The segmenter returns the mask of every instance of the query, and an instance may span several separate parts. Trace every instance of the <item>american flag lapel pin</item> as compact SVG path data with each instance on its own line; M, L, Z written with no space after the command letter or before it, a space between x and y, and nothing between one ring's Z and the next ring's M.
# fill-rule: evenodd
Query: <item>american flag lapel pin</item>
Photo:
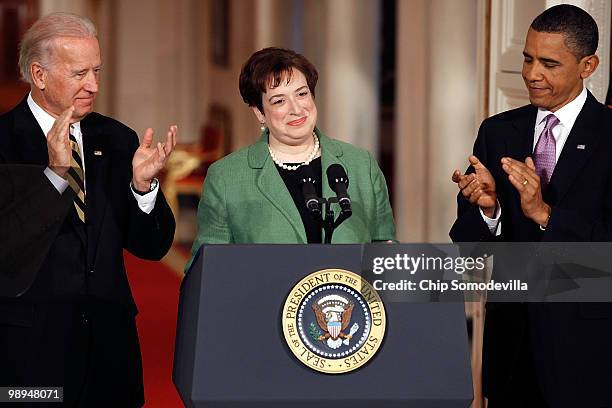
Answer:
M587 145L582 144L578 144L580 145L577 145L577 149L580 150L585 150L586 146Z
M102 151L100 150L94 150L94 155L97 156L102 156Z

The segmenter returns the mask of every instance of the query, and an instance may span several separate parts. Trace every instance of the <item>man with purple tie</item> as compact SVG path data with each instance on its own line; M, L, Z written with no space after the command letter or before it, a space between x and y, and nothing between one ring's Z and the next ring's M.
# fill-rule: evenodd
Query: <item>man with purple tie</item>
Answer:
M599 59L595 54L598 43L598 26L589 14L574 5L559 5L546 10L533 21L526 37L522 74L529 93L530 105L498 114L482 122L466 174L456 170L451 177L461 190L458 196L458 217L449 233L454 242L484 241L519 242L583 242L609 241L612 234L612 111L597 101L582 83L597 69ZM483 354L483 389L490 408L509 407L612 407L612 393L609 387L612 382L612 304L488 303L486 315Z

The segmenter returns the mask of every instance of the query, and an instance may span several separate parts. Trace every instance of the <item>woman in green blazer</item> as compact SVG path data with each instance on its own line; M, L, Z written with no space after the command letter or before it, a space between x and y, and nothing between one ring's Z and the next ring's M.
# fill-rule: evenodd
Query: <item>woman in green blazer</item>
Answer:
M318 75L314 66L303 56L287 49L267 48L253 54L243 67L240 77L240 91L244 100L252 109L262 126L261 136L256 143L231 154L213 164L208 170L198 210L198 235L192 247L192 258L202 244L241 243L320 243L322 236L321 227L308 215L295 170L302 166L312 166L320 195L327 198L335 196L321 170L335 163L342 164L350 179L348 191L352 205L352 215L334 231L332 243L364 243L395 240L395 227L384 176L370 153L346 143L328 138L316 126L317 112L314 100L314 93Z

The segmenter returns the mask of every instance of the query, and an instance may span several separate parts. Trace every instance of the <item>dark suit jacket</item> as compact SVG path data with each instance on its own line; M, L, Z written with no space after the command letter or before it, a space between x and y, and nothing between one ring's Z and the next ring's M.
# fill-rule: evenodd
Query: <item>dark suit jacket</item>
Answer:
M42 171L40 165L8 164L0 164L0 227L0 236L6 239L0 247L0 298L19 296L26 292L34 280L70 209L72 194L66 194L58 199L59 194Z
M473 152L491 172L495 179L498 197L502 210L502 235L493 238L478 209L458 194L458 217L449 234L455 242L498 240L508 242L580 242L610 241L612 234L612 111L599 103L589 92L587 100L574 125L557 163L549 185L544 194L544 201L552 207L551 217L545 232L523 214L518 192L510 183L500 164L501 158L506 156L523 161L532 154L535 123L537 108L529 105L493 116L482 123ZM547 401L553 406L583 407L598 406L612 406L612 393L609 387L612 382L612 309L611 304L488 304L487 309L483 357L483 383L486 396L499 397L508 391L507 386L514 373L520 352L532 352L537 379ZM578 149L577 145L584 145L585 149Z
M0 364L3 368L0 382L31 384L42 381L51 384L66 384L68 395L82 385L70 382L87 370L89 377L84 386L92 390L91 381L96 381L98 374L90 375L92 361L108 352L122 360L125 367L112 373L106 372L102 381L122 381L124 374L139 378L127 379L125 389L120 387L117 398L129 405L137 405L142 397L142 379L140 373L140 357L134 323L136 310L127 279L123 258L124 248L140 258L158 260L167 252L172 242L175 227L174 218L160 190L154 208L150 215L141 211L129 187L132 176L131 160L139 144L136 133L117 121L93 112L81 121L86 179L86 226L79 222L72 204L73 192L69 187L61 196L42 173L48 162L46 139L24 99L15 109L0 117L0 164L10 176L3 189L11 193L0 202L1 219L10 221L1 227L5 259L9 267L0 266L0 275L7 279L21 274L32 277L16 298L0 300ZM7 165L27 165L32 177L24 177L23 172ZM102 363L112 360L105 355L99 365L102 371L109 369ZM41 358L46 352L52 355L52 361ZM115 351L105 350L106 345L119 348Z

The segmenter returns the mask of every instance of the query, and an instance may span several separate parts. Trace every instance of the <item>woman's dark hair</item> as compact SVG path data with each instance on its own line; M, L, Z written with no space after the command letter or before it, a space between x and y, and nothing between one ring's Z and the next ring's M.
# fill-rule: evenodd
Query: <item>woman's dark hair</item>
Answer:
M263 107L261 94L267 91L268 86L273 88L279 86L284 77L289 84L293 73L293 69L297 69L305 76L308 86L314 98L316 85L318 78L318 73L314 65L307 60L304 56L292 50L274 47L269 47L256 52L243 65L239 79L239 89L244 102L250 106L256 106L263 114Z
M553 33L562 33L565 37L565 44L568 48L576 57L579 62L583 57L595 54L598 46L598 28L596 22L587 12L580 8L572 5L563 4L549 8L539 15L531 24L531 28L538 32Z

